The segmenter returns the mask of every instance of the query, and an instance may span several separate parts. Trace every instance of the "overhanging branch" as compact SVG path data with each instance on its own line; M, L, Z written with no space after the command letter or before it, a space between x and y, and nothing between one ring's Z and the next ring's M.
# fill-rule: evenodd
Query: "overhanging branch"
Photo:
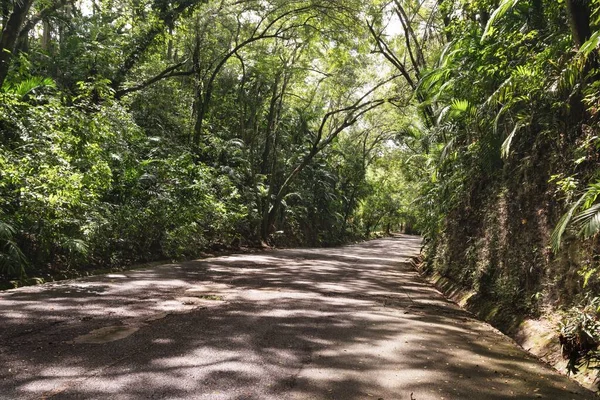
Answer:
M117 91L115 95L116 98L120 98L126 95L143 89L159 81L169 78L177 76L187 76L191 75L195 72L193 69L188 71L176 71L188 62L187 58L186 60L174 65L167 68L157 75L129 88L122 89Z

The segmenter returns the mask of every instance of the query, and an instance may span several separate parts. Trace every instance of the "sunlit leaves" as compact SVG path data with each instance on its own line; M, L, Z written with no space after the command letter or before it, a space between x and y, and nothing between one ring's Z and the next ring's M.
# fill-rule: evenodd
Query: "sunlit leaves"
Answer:
M494 24L516 5L521 0L502 0L499 5L494 11L491 15L486 25L482 36L482 40L488 36L492 34L494 28Z
M590 238L600 232L600 205L597 201L600 194L600 182L595 182L589 186L574 204L569 207L567 211L560 219L552 234L552 246L555 252L559 251L561 247L563 236L569 227L573 226L583 238Z

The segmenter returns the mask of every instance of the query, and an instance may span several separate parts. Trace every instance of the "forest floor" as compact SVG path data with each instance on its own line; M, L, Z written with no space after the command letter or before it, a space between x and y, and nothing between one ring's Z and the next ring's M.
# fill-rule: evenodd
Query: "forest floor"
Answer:
M238 400L279 399L408 399L593 399L595 395L555 371L518 347L513 341L449 301L415 272L408 261L419 252L421 241L418 237L404 236L331 249L272 250L254 254L226 256L12 290L0 294L0 399L233 399Z

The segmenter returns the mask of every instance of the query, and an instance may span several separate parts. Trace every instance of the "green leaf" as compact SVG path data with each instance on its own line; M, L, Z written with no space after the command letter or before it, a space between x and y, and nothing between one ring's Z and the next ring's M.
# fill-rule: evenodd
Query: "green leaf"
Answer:
M570 223L576 211L586 199L586 194L582 195L576 203L570 207L568 211L562 216L551 235L551 244L554 252L556 253L560 250L562 238L567 227Z
M586 56L588 56L596 49L597 49L600 44L600 31L596 31L595 33L591 35L590 39L589 39L583 44L579 50L580 53Z
M493 30L493 26L496 22L499 19L503 16L517 4L520 0L502 0L502 1L496 10L494 10L487 23L482 36L482 41L488 36L492 34Z
M507 158L510 152L510 149L513 141L517 133L522 129L528 126L529 124L523 121L519 121L515 126L511 132L503 143L501 149L501 153L503 158Z
M573 219L573 223L574 223L580 226L580 234L586 238L593 236L600 231L600 204L594 204L588 209L583 211L576 215Z

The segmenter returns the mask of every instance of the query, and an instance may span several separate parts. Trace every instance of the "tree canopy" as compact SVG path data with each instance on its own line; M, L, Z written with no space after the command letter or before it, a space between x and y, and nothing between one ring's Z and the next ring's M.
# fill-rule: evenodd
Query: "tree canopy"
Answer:
M0 276L4 281L26 276L61 277L92 268L104 268L157 259L194 257L208 250L253 245L333 245L397 231L422 234L427 240L427 265L490 297L518 298L525 312L536 308L535 293L561 297L560 291L544 290L549 265L564 265L564 256L575 247L586 261L585 285L600 288L596 251L600 220L598 164L598 58L600 11L598 0L392 0L352 1L291 0L10 0L2 3L0 51Z

